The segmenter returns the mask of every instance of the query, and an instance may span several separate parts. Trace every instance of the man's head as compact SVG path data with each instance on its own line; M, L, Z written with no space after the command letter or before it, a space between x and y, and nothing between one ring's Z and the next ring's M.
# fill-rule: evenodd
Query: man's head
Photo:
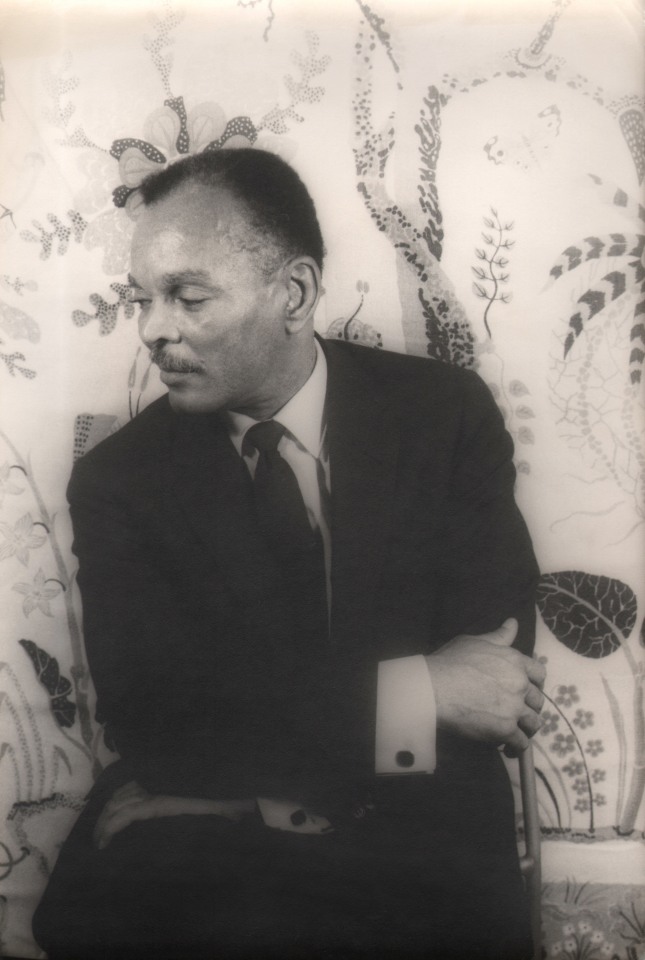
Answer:
M140 332L167 384L172 406L179 411L202 413L221 409L238 410L259 418L270 416L297 391L311 371L313 360L313 314L319 298L323 245L313 203L295 171L273 154L251 149L215 151L189 157L146 179L141 187L143 203L132 244L132 299L141 305Z

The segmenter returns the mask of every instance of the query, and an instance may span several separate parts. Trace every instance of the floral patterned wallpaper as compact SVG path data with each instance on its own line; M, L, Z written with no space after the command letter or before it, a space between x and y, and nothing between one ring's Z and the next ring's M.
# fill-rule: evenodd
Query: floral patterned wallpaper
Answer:
M630 960L645 956L644 858L645 724L643 685L645 532L644 465L645 268L643 18L636 0L462 0L338 0L333 4L286 0L134 3L127 8L91 1L72 8L53 0L37 9L15 0L0 11L0 550L2 625L0 669L0 953L37 957L28 922L59 848L96 773L113 757L93 719L93 694L83 656L82 622L64 491L73 460L160 395L161 388L137 339L134 309L125 296L128 253L142 177L188 153L251 145L279 152L300 170L316 200L328 250L319 332L475 368L490 386L516 444L517 495L533 535L541 570L537 653L547 664L545 723L534 744L545 855L544 948L549 956Z

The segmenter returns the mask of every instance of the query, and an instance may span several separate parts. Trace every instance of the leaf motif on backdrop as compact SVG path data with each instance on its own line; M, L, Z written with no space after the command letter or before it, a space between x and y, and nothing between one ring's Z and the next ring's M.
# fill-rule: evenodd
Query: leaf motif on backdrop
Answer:
M383 29L383 21L379 20L378 30L371 17L360 23L355 49L354 66L353 119L354 156L358 190L375 225L387 238L402 259L401 283L416 287L408 318L404 310L403 329L407 351L467 367L475 364L475 339L466 313L440 263L442 251L443 228L436 182L436 168L441 146L441 99L435 85L429 85L414 129L419 141L421 165L418 176L418 200L421 218L416 209L403 209L390 194L387 182L387 165L398 140L393 112L379 128L375 123L373 101L373 71L376 46L389 42L389 33Z
M263 117L258 125L258 130L266 129L275 134L284 134L288 132L287 121L303 122L304 117L294 109L301 104L319 102L324 94L324 88L320 86L312 86L310 82L312 78L323 73L331 62L330 55L317 56L320 41L318 35L312 31L306 31L307 53L303 55L297 50L293 51L292 58L300 73L300 79L295 79L290 75L284 76L283 80L291 101L286 107L276 106Z
M426 225L423 231L424 238L432 255L439 261L442 256L442 242L444 238L443 222L436 179L437 165L441 147L441 105L436 88L429 88L419 115L419 124L414 127L419 139L419 154L422 164L419 170L419 204L426 221Z
M645 235L640 233L613 233L606 235L590 236L566 248L551 269L549 285L585 262L607 258L616 261L612 270L586 290L578 299L579 308L568 320L569 330L564 343L563 355L565 359L592 318L606 310L610 304L635 291L636 299L630 336L629 378L632 384L640 384L645 357ZM594 175L590 175L602 199L623 210L633 218L645 219L645 208L621 188Z
M40 244L41 249L39 254L40 260L46 260L50 257L54 247L54 241L57 241L57 253L60 257L66 253L72 238L77 244L81 242L87 223L78 211L69 208L67 215L71 225L69 226L55 214L49 213L46 218L51 228L45 227L37 220L32 220L32 226L36 228L37 234L30 230L22 230L20 235L23 240L33 243Z
M636 168L639 184L645 177L645 118L641 104L636 101L636 105L631 106L629 102L625 104L618 103L614 108L618 116L620 128L633 159ZM624 98L628 101L632 98Z
M38 323L30 316L18 308L8 305L0 300L0 329L8 336L14 339L26 339L32 343L37 343L40 338L40 329Z
M542 618L555 637L570 650L583 656L596 659L605 657L613 653L630 634L636 621L637 603L634 593L628 585L617 579L576 571L561 571L542 575L537 590L536 602Z
M75 461L81 457L108 436L117 431L121 425L118 418L114 415L84 413L76 416L74 423L74 438L73 457Z
M529 394L528 388L521 380L515 379L510 382L509 387L509 391L513 397L521 397Z
M34 319L22 310L0 301L0 329L9 337L16 340L28 340L32 343L37 343L40 339L40 328ZM7 353L0 352L0 360L4 363L13 378L16 374L16 370L29 380L33 380L36 375L35 371L19 365L27 360L23 352ZM0 344L4 344L5 340L0 340Z
M59 667L57 660L30 640L22 639L18 642L24 648L34 667L38 679L49 695L51 708L55 719L59 726L63 728L73 727L76 713L76 704L67 698L72 690L72 684L68 679L60 674Z
M580 306L579 310L569 318L570 331L565 339L564 352L565 357L582 331L584 324L595 315L605 309L607 305L620 297L625 293L627 284L625 273L618 271L612 271L585 292L577 301Z
M90 303L96 308L93 315L81 310L73 310L72 319L75 326L84 326L96 319L99 323L99 335L104 336L109 335L116 326L119 310L123 309L126 318L131 318L136 310L129 296L130 289L128 285L114 282L110 284L110 289L117 294L117 301L111 303L105 300L100 294L94 293L89 296Z
M38 288L38 283L33 280L24 280L19 277L12 278L10 275L5 274L0 276L0 288L14 292L19 296L23 296L23 290L27 290L34 293ZM0 214L0 221L3 219L2 214Z
M187 109L182 96L175 96L171 87L172 53L166 49L174 40L172 33L185 16L167 3L163 15L149 15L155 36L143 36L142 42L161 78L165 95L163 105L152 112L144 123L142 137L118 137L107 151L89 138L82 127L69 128L77 106L64 98L79 85L79 78L65 76L71 65L71 55L65 56L58 72L46 72L45 84L53 101L47 118L64 133L63 145L94 148L94 155L81 157L81 162L89 182L77 198L84 212L99 214L93 221L86 221L78 210L67 211L71 227L53 214L48 214L49 227L32 220L33 230L21 231L22 239L41 246L40 259L49 259L56 243L58 254L65 254L71 239L91 250L98 246L104 249L103 270L110 275L125 273L129 244L128 230L117 215L122 208L135 221L141 201L139 186L148 173L160 170L184 156L224 148L249 147L255 145L261 131L272 131L261 135L262 148L285 156L291 148L282 141L275 143L271 133L287 133L287 121L303 122L304 117L295 111L296 105L320 102L325 92L323 86L312 86L312 79L326 70L332 58L318 55L320 40L314 32L306 31L307 52L292 51L292 59L301 76L285 75L284 82L290 98L286 107L276 106L257 123L246 116L237 116L228 120L219 104L206 102ZM72 318L75 325L82 326L97 318L101 336L114 330L121 307L129 317L131 308L115 285L110 288L119 294L118 304L109 303L97 292L89 298L96 311L94 315L76 309ZM12 377L16 371L31 379L36 373L16 364L26 358L20 354L0 354ZM112 203L112 212L101 210L105 192ZM114 186L114 160L118 161L118 176L121 182Z
M89 225L85 233L83 241L85 249L90 250L97 248L102 249L103 255L101 266L104 272L109 276L122 275L127 272L130 256L130 247L134 224L131 218L123 216L121 212L113 207L97 216Z
M491 216L482 218L486 230L480 234L484 246L475 248L477 264L471 268L476 279L473 283L474 292L477 297L486 301L483 317L483 321L487 336L492 338L489 320L489 313L494 303L499 302L505 305L510 302L512 295L506 288L510 278L508 254L515 245L515 241L511 240L509 235L515 223L501 220L496 209L491 206L490 211Z
M615 206L622 209L625 213L633 219L638 218L645 223L645 207L641 201L631 196L615 183L611 181L605 180L594 174L589 173L588 177L595 185L598 197L604 202Z
M521 419L531 419L535 417L534 411L526 404L522 404L517 407L515 411L516 416Z
M14 377L17 370L23 376L28 379L34 379L36 376L36 372L29 368L19 365L25 362L26 358L24 354L20 352L15 352L8 354L0 351L0 360L5 364L10 375ZM0 339L0 344L4 343Z
M6 460L0 467L0 507L6 495L19 495L23 492L25 488L15 483L12 474L12 470L22 472L20 467L11 464Z
M631 264L635 268L638 260L642 257L645 243L645 236L638 234L612 233L607 235L586 237L577 245L571 245L564 250L550 271L547 289L564 274L575 269L584 263L604 257L610 258L633 257L635 261Z
M354 317L347 320L341 318L333 322L328 328L325 334L325 339L339 339L360 344L366 346L383 349L382 334L369 324Z

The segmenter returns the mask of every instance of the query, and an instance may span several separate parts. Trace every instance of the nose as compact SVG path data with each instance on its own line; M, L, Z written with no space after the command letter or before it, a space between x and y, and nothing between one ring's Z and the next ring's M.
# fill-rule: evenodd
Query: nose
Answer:
M141 311L139 319L139 335L146 346L151 348L160 342L178 342L181 338L180 332L173 309L171 304L157 300L151 300Z

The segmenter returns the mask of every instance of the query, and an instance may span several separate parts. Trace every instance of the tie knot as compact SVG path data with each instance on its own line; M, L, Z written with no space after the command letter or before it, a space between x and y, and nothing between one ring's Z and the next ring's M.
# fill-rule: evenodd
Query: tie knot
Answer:
M249 444L261 453L269 454L276 451L278 445L286 430L284 426L273 420L268 420L256 424L249 429L246 434L244 439L244 443Z

